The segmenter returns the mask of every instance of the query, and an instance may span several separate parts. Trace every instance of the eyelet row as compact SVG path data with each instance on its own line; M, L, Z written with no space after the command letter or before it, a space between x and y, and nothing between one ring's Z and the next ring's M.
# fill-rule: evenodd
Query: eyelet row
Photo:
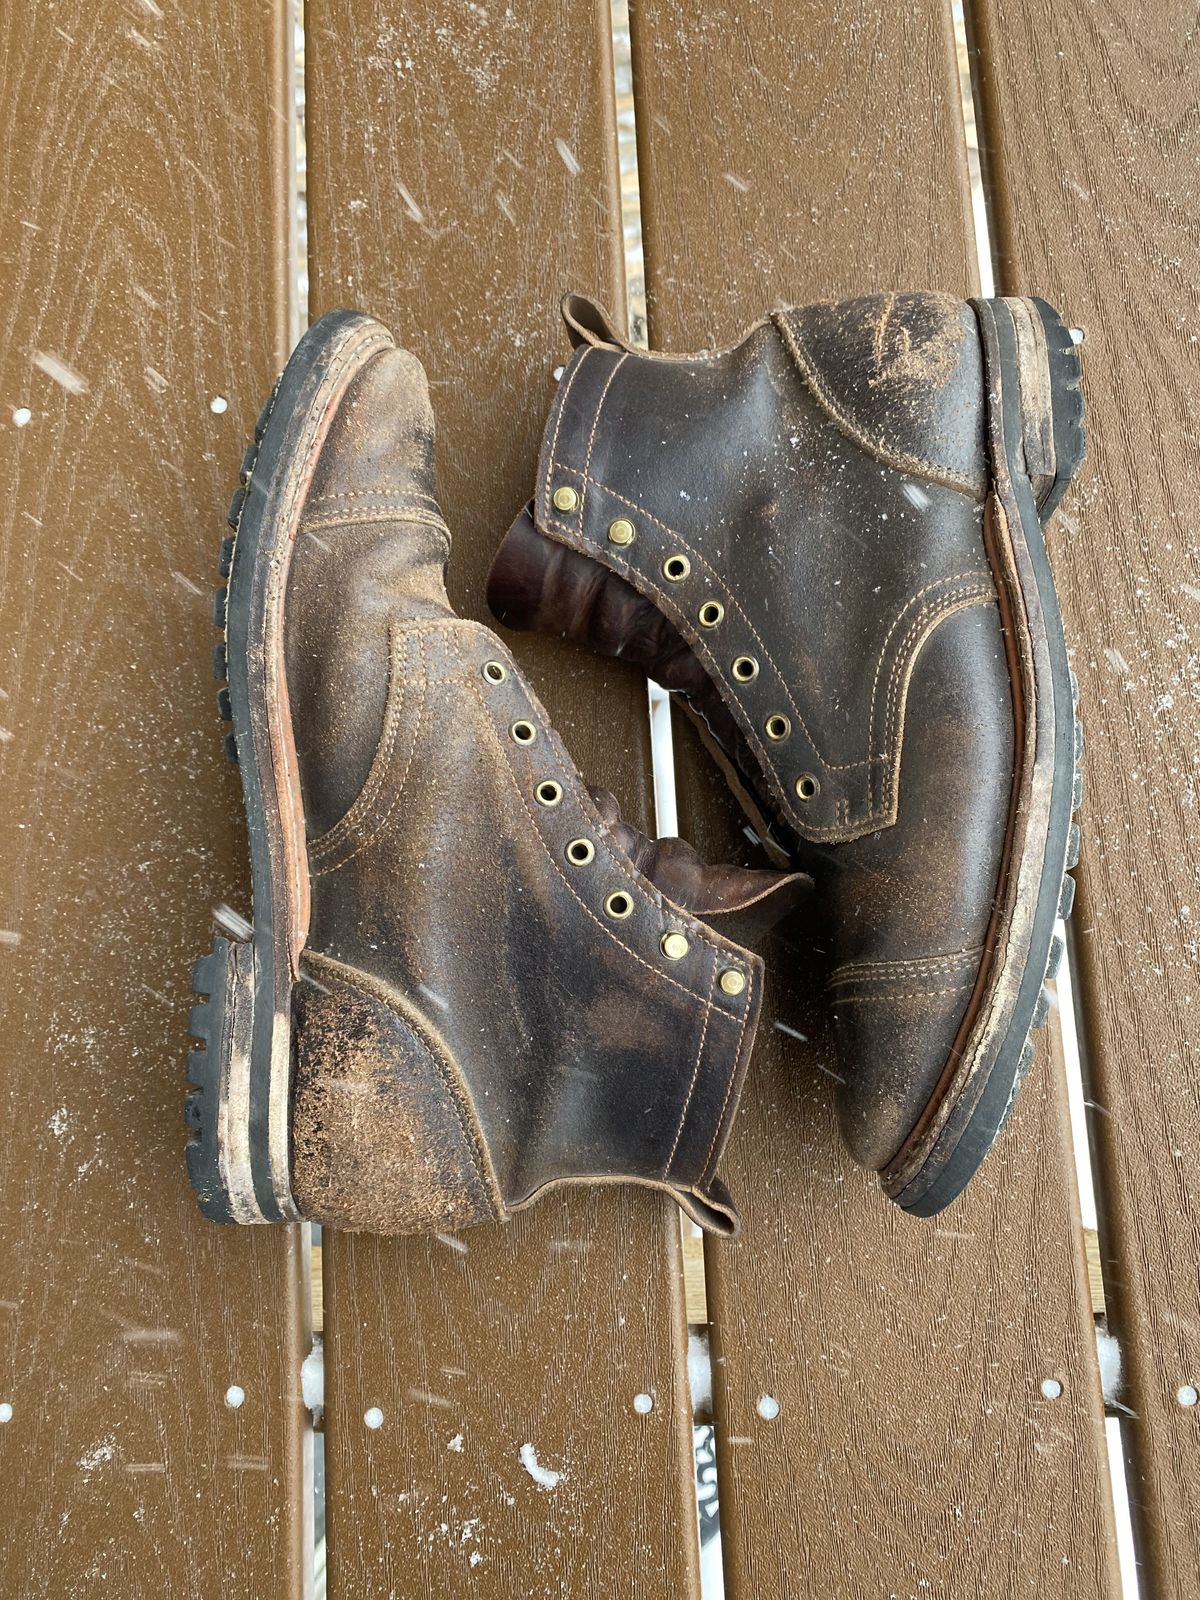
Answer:
M609 892L603 902L603 912L612 921L624 921L634 913L636 903L632 893L624 888ZM596 847L591 839L582 836L569 840L564 849L565 860L573 867L586 867L596 860ZM686 936L676 929L663 934L660 940L660 950L665 959L672 962L681 961L689 953L690 943ZM542 779L535 785L534 794L537 804L549 809L559 806L564 798L564 786L555 779ZM731 967L722 970L718 977L718 985L724 994L735 997L743 993L746 986L746 976L739 968ZM515 743L528 748L535 743L538 733L536 726L526 719L518 719L510 725L510 736ZM490 684L499 685L507 680L508 670L502 662L489 659L481 668L482 677Z
M689 556L676 550L663 558L660 571L669 583L681 583L691 574L692 568ZM627 548L636 541L636 527L629 518L619 517L609 524L607 534L609 542L618 547ZM725 618L725 607L721 601L711 598L701 602L696 614L700 627L714 630ZM739 655L731 662L730 673L735 682L745 685L759 677L759 662L750 655ZM792 731L791 719L782 713L772 713L765 719L764 730L768 739L776 743L788 740ZM820 783L812 773L803 773L795 779L793 787L798 800L807 803L816 798L820 791ZM552 496L553 505L562 512L574 511L580 502L577 492L568 486L560 486Z

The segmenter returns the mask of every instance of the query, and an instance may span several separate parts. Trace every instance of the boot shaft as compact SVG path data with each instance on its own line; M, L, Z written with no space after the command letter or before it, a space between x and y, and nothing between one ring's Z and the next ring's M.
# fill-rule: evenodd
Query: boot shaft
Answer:
M722 743L762 784L768 806L793 835L822 845L859 837L895 820L904 695L912 663L932 628L953 612L991 599L995 590L981 538L984 487L983 392L978 328L970 307L935 295L896 295L776 312L729 351L688 358L658 357L606 344L582 343L564 374L546 430L532 515L538 531L597 562L652 603L672 632L635 627L633 648L653 637L686 690L695 687L686 652L723 688L724 714L715 702L702 706Z

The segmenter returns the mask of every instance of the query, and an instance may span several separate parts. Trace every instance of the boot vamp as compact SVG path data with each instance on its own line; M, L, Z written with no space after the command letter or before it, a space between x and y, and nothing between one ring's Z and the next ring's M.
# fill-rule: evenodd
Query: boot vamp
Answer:
M337 410L308 488L292 557L286 601L285 656L290 706L310 836L322 834L345 812L365 780L383 724L390 669L389 625L395 616L448 616L444 577L449 541L433 492L433 417L424 370L412 354L395 348L376 357L354 380Z
M933 1098L970 1007L997 933L994 922L1012 787L1013 749L1011 694L998 606L982 603L944 621L923 649L910 686L900 776L900 803L895 826L830 851L814 852L813 869L827 902L834 965L829 988L846 1080L839 1092L841 1122L850 1150L863 1165L882 1169L894 1156Z

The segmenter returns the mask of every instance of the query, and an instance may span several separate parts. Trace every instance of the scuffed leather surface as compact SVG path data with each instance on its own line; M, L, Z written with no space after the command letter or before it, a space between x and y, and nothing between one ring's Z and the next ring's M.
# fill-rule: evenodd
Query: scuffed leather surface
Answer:
M828 922L832 1001L845 1070L839 1112L849 1147L865 1166L884 1168L921 1117L954 1049L984 963L1003 854L1015 760L1012 695L996 588L982 533L984 391L974 312L940 296L885 296L777 313L732 351L679 360L584 343L567 367L548 420L532 510L519 516L502 545L489 582L489 601L508 624L561 632L636 663L688 699L793 858L813 875ZM759 660L759 676L745 688L732 682L728 663L740 652ZM773 748L761 733L771 711L791 716L792 736ZM697 626L696 609L709 596L726 605L726 620L714 631ZM820 780L818 799L801 807L790 786L803 770ZM687 581L667 583L660 566L676 550L692 561ZM616 515L635 523L633 546L613 546L606 531ZM564 514L551 501L560 483L576 489L579 506Z
M303 1214L339 1228L403 1233L431 1228L455 1229L502 1215L502 1207L474 1110L452 1060L438 1036L413 1017L399 992L310 952L295 1004L297 1042L292 1093L294 1197Z
M412 1186L380 1188L374 1177L380 1150L409 1162L408 1130L435 1126L427 1103L438 1087L414 1038L438 1041L437 1059L451 1064L478 1124L502 1213L560 1182L634 1180L667 1187L707 1225L730 1232L736 1216L716 1173L746 1068L761 996L762 962L691 915L634 865L631 851L682 896L719 914L795 889L795 875L707 874L695 853L655 846L622 823L609 796L593 800L505 647L487 628L455 617L444 595L447 538L432 495L432 417L419 364L402 351L377 359L353 385L318 466L302 520L287 598L287 674L308 820L312 910L309 950L339 962L373 993L356 1056L325 1059L337 1028L305 1035L306 1017L321 1014L310 996L298 1021L309 1109L297 1106L296 1193L319 1194L329 1217L354 1215L358 1227L435 1226L462 1174L462 1149L433 1139L439 1172L422 1171L430 1218L405 1213ZM366 1093L376 1132L361 1162L339 1142L336 1161L320 1138L330 1094ZM596 859L574 867L564 850L575 837L592 841ZM732 966L748 980L740 996L722 993L719 975ZM611 893L626 893L633 911L619 922L604 914ZM671 931L687 937L687 955L669 961L660 942ZM403 996L404 1016L378 1015L379 992ZM539 805L535 790L547 779L562 785L559 804ZM519 719L538 729L528 748L511 736ZM506 669L499 685L482 673L489 660ZM339 1079L367 1087L345 1092L328 1087ZM389 1105L400 1120L388 1138Z
M979 404L985 378L977 321L969 304L935 293L891 293L809 305L776 312L773 318L817 403L857 442L894 466L919 478L943 482L979 498L986 491L987 473Z

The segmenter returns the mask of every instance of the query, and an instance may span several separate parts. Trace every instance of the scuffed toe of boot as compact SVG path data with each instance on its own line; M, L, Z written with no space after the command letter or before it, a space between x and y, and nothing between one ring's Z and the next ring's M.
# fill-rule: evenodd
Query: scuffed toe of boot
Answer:
M844 1077L837 1094L839 1124L849 1151L860 1165L880 1173L889 1166L914 1131L914 1111L937 1104L939 1081L953 1066L955 1046L977 977L981 952L976 949L931 958L857 964L837 970L830 983L830 1000Z

